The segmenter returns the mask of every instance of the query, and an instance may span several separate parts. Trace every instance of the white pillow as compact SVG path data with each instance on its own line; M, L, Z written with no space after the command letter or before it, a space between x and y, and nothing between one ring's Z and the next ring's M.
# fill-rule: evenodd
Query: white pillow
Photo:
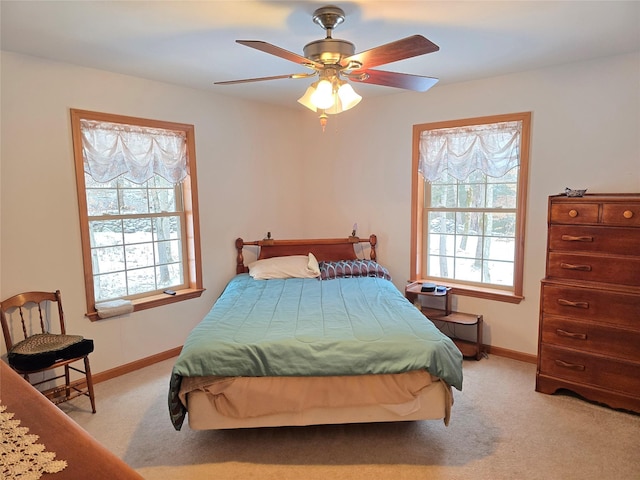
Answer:
M297 255L269 258L253 262L248 265L250 276L256 279L298 278L314 278L320 276L320 271L318 261L311 252L307 255Z

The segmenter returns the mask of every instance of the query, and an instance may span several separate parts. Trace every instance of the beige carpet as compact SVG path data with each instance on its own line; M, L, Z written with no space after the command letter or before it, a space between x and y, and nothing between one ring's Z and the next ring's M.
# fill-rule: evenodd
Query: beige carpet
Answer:
M535 365L493 356L479 361L465 361L464 390L456 391L451 423L447 428L440 421L376 424L276 428L224 431L192 431L186 424L179 433L170 424L166 402L172 360L96 385L97 414L91 415L87 399L82 398L61 406L69 415L148 480L253 479L305 480L350 479L513 479L640 480L640 416L608 409L568 395L545 395L534 392Z

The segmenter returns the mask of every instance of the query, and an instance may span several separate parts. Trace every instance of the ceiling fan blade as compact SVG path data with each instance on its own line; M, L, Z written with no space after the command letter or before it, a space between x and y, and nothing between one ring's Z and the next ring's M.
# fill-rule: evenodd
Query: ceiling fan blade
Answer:
M347 77L351 80L355 82L372 84L399 88L421 92L425 92L439 81L437 78L401 73L376 70L358 70L356 74L366 73L368 77L364 79L360 80L356 77Z
M319 69L323 67L323 64L316 62L305 57L263 41L245 40L236 40L237 43L268 53L293 62L309 68Z
M359 62L366 69L389 63L438 51L439 47L421 35L414 35L409 37L367 50L348 57L342 60L341 64L344 65L351 61Z
M316 72L311 73L288 74L273 76L252 78L248 79L233 80L229 81L214 82L215 85L226 85L246 83L256 82L270 80L285 79L289 79L306 78L311 77L316 75Z

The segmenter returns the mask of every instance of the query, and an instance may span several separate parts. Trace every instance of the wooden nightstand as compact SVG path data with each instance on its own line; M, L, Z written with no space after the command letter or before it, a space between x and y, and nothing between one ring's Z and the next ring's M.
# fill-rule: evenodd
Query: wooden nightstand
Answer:
M475 357L478 361L482 356L482 330L483 316L478 314L455 312L451 311L451 296L450 292L451 288L448 286L444 292L421 292L422 282L414 282L409 284L405 288L405 297L410 301L415 304L418 296L440 297L444 303L443 309L440 309L421 306L422 313L437 326L443 330L443 326L447 324L470 326L476 326L476 342L473 342L456 338L455 335L449 335L465 357ZM446 331L442 333L449 334Z

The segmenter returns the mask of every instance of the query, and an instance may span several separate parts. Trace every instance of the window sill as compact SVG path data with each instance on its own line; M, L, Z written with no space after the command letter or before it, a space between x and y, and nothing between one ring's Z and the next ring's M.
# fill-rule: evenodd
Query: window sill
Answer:
M512 292L504 290L473 285L462 284L451 282L442 282L441 279L425 279L420 281L434 283L451 287L451 293L460 296L466 296L485 299L510 303L519 304L525 297Z
M142 298L132 300L134 312L148 309L170 304L194 298L199 298L206 289L200 288L186 288L188 289L177 290L175 295L159 294ZM96 310L84 314L92 321L102 320L98 315Z

